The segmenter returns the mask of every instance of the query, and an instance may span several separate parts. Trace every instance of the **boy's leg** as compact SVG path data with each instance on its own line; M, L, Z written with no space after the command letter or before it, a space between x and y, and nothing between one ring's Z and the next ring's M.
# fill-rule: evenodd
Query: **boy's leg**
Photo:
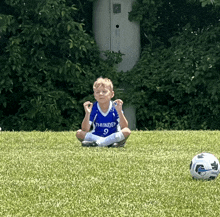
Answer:
M131 133L131 130L128 128L124 128L121 130L126 140L130 135Z
M86 141L96 141L101 139L103 137L100 137L89 132L83 131L81 129L77 131L76 136L77 137L80 142L81 140L81 142L85 140Z
M131 133L130 129L129 128L126 128L122 129L123 134L125 137L125 139L121 141L117 142L114 143L109 145L108 147L114 147L112 148L119 147L124 147L126 142L126 141L130 135Z
M99 145L95 142L101 139L102 137L97 136L89 132L83 131L81 129L77 131L76 136L78 140L82 143L82 146L89 147L94 147Z
M96 142L98 145L99 146L108 146L114 143L125 142L128 137L130 136L131 132L129 128L123 128L121 131L114 133L104 138L102 138Z
M89 132L87 132L80 130L77 131L76 136L81 142L85 140L86 141L94 141L96 142L98 146L105 147L103 146L108 146L114 143L118 143L122 142L125 143L126 139L130 136L131 132L129 128L123 128L121 131L114 133L106 137L100 137L93 134Z
M83 141L85 137L87 132L84 131L80 129L80 130L77 131L76 134L77 139L81 142Z

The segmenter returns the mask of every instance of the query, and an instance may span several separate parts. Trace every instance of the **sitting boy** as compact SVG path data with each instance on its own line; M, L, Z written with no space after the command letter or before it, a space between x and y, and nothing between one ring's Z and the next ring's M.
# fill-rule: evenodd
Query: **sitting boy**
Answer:
M95 82L93 86L94 94L96 101L94 104L88 101L83 104L85 111L85 116L81 125L81 129L77 131L76 136L82 143L82 146L88 147L93 146L93 147L97 146L104 147L102 146L111 147L120 147L125 145L126 139L130 136L131 132L128 126L128 122L126 118L123 113L122 108L123 101L120 99L118 99L113 102L111 100L114 96L113 85L111 80L107 78L98 78ZM92 124L93 128L91 132L89 132Z

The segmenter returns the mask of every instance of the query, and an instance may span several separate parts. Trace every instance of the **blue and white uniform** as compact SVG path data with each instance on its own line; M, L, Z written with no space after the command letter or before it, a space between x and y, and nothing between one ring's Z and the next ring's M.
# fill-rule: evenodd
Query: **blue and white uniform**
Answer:
M89 120L90 125L93 125L93 129L91 133L98 136L105 137L106 137L121 130L120 126L119 122L120 124L119 116L115 107L112 101L110 101L109 108L107 112L105 113L103 113L97 101L93 105L93 107L90 116L90 122Z

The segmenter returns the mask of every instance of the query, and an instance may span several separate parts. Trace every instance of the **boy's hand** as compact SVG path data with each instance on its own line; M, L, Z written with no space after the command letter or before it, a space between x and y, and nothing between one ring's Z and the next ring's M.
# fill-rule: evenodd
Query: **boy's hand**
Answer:
M88 101L83 104L85 111L85 112L90 114L92 110L93 105L94 104L89 101Z
M123 101L120 99L116 99L113 103L117 111L117 112L121 112L122 110Z

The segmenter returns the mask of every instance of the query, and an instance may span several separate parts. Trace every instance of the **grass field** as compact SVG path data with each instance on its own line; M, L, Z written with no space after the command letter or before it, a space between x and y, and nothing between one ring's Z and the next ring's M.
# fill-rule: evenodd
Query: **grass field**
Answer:
M75 139L75 132L0 132L0 216L29 216L44 217L55 216L59 217L68 216L104 217L111 216L142 216L158 217L163 216L183 217L198 216L219 216L220 200L220 177L213 181L200 181L192 180L189 170L189 165L193 156L201 152L211 152L220 160L220 131L134 131L124 148L85 148Z

